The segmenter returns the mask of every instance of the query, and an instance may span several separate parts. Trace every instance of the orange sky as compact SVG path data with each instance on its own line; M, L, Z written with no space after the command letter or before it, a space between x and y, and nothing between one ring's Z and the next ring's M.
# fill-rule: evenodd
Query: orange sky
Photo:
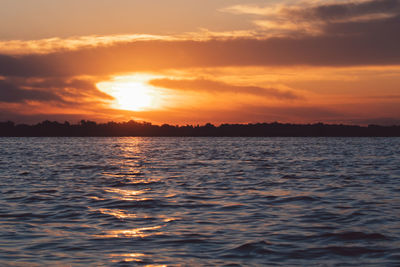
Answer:
M268 122L273 121L301 123L316 122L364 124L400 124L400 0L338 1L309 1L209 0L201 1L155 0L151 1L121 0L54 1L48 0L2 0L0 12L0 25L8 25L0 28L0 121L11 120L18 122L34 123L45 119L76 122L82 119L101 121L143 120L155 123L179 124Z

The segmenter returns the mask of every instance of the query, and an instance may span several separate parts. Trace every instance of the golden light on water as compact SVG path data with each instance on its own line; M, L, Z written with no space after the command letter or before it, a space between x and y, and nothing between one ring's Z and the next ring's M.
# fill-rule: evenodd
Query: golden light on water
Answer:
M135 262L139 264L143 262L143 259L150 258L151 258L151 255L147 255L142 253L126 253L124 254L111 254L110 257L114 258L113 262L117 262L117 263L121 261L128 263L133 263ZM168 265L150 264L146 264L145 267L165 267Z
M126 219L131 218L135 218L138 216L135 214L131 214L123 210L107 209L102 209L104 208L96 210L96 211L100 212L103 214L105 214L113 216L119 219Z
M110 231L106 234L101 236L107 238L134 238L138 237L142 238L154 235L160 234L162 233L155 231L157 230L163 227L164 226L154 226L152 227L145 227L132 229L114 230Z
M159 78L159 76L144 74L133 74L135 75L119 76L115 77L109 81L106 81L97 83L97 87L103 92L112 96L114 100L111 104L112 108L123 110L136 111L145 111L160 108L165 97L164 92L159 88L152 86L147 83L152 79Z
M124 200L128 201L133 200L135 201L146 200L146 198L138 198L138 196L143 194L147 191L145 190L128 190L112 188L113 189L107 189L104 191L114 194L112 197L120 200Z
M135 262L133 261L139 262L142 260L140 259L144 257L147 255L140 253L131 253L127 254L111 254L110 256L114 258L122 258L125 262ZM114 260L114 262L118 262L121 260L119 259L118 260Z

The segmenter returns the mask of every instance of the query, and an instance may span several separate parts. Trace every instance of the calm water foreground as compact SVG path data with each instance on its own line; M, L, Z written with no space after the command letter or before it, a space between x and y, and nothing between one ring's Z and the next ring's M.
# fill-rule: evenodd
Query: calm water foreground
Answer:
M197 266L201 265L252 266L278 265L287 266L400 266L400 138L0 138L0 266L69 266L119 266L142 265Z

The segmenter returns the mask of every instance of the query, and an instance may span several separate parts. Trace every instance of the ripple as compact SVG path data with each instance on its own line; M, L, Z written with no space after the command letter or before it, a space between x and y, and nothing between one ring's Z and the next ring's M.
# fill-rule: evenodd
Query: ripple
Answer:
M1 139L0 163L2 167L0 175L0 266L163 266L397 266L400 258L400 230L397 217L400 206L398 170L400 139L396 138L5 138Z
M262 256L267 254L268 255L276 253L276 252L267 248L271 245L270 244L264 241L260 241L258 242L254 242L246 243L228 251L222 256L225 257L230 258L234 257L249 258L256 256Z

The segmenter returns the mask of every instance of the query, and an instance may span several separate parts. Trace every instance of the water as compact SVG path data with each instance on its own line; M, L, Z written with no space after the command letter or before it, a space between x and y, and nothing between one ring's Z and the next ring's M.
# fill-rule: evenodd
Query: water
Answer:
M400 266L400 138L0 138L0 266L69 266L132 266L140 265L195 266L203 265L222 266L280 266Z

